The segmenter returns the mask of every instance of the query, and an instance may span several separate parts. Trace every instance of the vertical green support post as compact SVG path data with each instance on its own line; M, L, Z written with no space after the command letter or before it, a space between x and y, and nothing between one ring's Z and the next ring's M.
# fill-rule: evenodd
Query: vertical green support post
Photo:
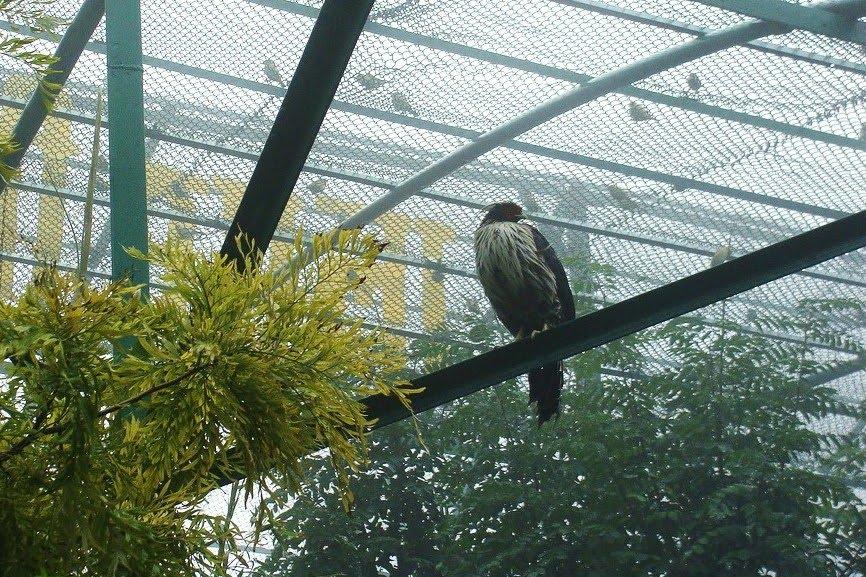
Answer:
M106 0L106 11L108 119L109 137L111 250L112 254L112 278L117 279L128 276L133 284L144 284L143 292L146 296L149 273L148 263L133 258L124 251L126 247L147 251L146 179L145 172L143 79L140 0Z

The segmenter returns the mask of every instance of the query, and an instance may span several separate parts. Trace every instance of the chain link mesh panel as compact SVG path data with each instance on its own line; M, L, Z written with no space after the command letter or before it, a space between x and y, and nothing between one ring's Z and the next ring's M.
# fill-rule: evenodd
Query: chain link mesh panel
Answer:
M587 259L610 268L614 281L587 297L602 307L705 269L716 250L727 245L736 257L862 209L866 162L866 50L861 46L799 30L725 50L671 69L577 108L476 159L376 220L370 227L391 243L351 310L405 338L470 339L462 333L465 310L479 310L495 325L475 276L472 237L486 203L507 199L518 200L565 260L574 281ZM529 1L378 0L275 235L269 258L276 263L299 227L309 233L329 229L418 171L499 124L618 66L678 45L704 33L747 21L742 15L685 0ZM184 0L171 3L142 0L147 186L150 239L181 238L199 251L218 251L313 25L320 2L296 0ZM0 197L0 296L9 299L18 294L41 261L76 268L98 93L106 91L105 32L100 25L24 161L21 180ZM729 299L725 314L748 330L758 311L789 315L798 301L811 298L866 298L866 253L859 251ZM108 214L108 137L104 131L98 160L90 272L97 280L110 276L110 234ZM0 129L10 130L35 84L26 69L5 61L0 64ZM831 381L848 399L866 397L863 371ZM814 427L844 433L863 425L844 416L832 416ZM662 344L648 344L645 353L659 367L671 362ZM862 337L864 319L838 316L832 321ZM60 0L52 6L58 15L71 20L78 3ZM720 304L695 313L711 323L719 321ZM825 345L828 358L849 359L849 351ZM56 39L42 38L35 47L53 52ZM768 334L769 339L796 341L801 335Z

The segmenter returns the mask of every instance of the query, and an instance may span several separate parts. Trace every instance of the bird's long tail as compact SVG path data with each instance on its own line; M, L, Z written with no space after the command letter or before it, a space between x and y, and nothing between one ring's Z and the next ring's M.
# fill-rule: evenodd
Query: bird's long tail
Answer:
M531 370L528 375L529 387L529 404L535 402L539 426L555 415L558 416L561 391L564 381L563 361L559 361Z

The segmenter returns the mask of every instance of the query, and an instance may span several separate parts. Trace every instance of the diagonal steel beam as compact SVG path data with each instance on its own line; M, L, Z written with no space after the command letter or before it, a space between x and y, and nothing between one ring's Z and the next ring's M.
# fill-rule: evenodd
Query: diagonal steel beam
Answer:
M594 225L590 225L563 218L556 218L541 214L527 213L531 220L559 227L657 247L704 256L712 256L713 251L699 246L652 236L625 232ZM146 129L146 136L163 141L244 159L254 161L259 157L254 153L247 151L170 135L154 129ZM397 187L396 183L374 177L352 174L309 163L304 169L312 173L393 191ZM417 196L445 203L479 209L483 207L483 203L472 199L426 190L417 192ZM814 271L803 271L796 274L829 282L836 282L850 286L866 287L866 281L858 278L836 275ZM55 115L72 121L90 124L96 122L92 116L57 109ZM0 105L15 107L22 107L24 103L16 99L0 98ZM848 215L840 210L821 215L838 218ZM815 207L808 210L832 210Z
M373 4L374 0L358 0L347 3L337 0L325 0L296 70L292 77L268 138L265 143L222 248L222 252L234 260L239 268L245 268L244 253L253 248L258 252L265 253L329 107ZM244 247L235 241L240 232L249 235Z
M624 66L598 77L583 85L550 100L480 136L401 183L394 189L344 221L341 227L352 228L366 224L393 208L403 201L494 148L510 141L529 130L557 116L619 88L673 67L709 54L780 31L779 25L770 22L758 21L734 26L685 43Z
M866 245L866 210L701 272L589 314L544 332L531 339L520 340L413 380L413 386L425 388L423 392L412 397L413 411L419 413L525 373L539 365L564 359L764 284ZM377 426L381 427L410 416L410 412L391 396L375 395L363 400L371 419L377 419Z
M700 36L709 33L710 29L642 12L627 9L622 7L597 0L550 0L554 2L610 16L687 34ZM743 46L762 52L806 62L812 64L860 74L866 74L866 66L862 63L798 49L793 47L758 40L747 43ZM856 5L850 2L836 4L837 13L847 17L857 16Z
M56 60L52 66L53 71L45 76L45 81L57 84L62 88L104 14L104 0L85 0L59 42L53 55ZM32 94L14 128L11 138L18 148L3 159L6 164L17 169L21 164L23 158L50 110L46 102L46 96L37 88ZM0 195L5 190L7 182L0 180ZM52 96L48 101L54 101Z
M856 17L837 14L832 3L822 5L804 6L781 0L762 0L758 2L751 0L696 0L697 2L767 21L777 22L793 29L802 29L818 34L866 45L866 24L857 22ZM847 3L843 14L855 14L859 17L866 8L866 2L860 2L859 10L851 8Z
M625 86L616 90L618 93L672 107L687 110L714 117L780 132L793 136L815 140L859 150L866 150L866 143L857 139L778 121L763 117L704 103L693 98L674 96L632 86ZM477 48L369 21L364 31L374 34L509 68L577 84L581 84L591 80L592 76L491 51ZM253 3L312 18L317 14L317 9L290 1L266 0L247 0ZM710 31L704 31L699 35L705 35Z

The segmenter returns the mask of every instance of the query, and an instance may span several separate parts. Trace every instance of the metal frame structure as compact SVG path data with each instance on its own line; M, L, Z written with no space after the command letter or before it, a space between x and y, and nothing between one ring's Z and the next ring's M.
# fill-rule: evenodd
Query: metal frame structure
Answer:
M713 183L577 154L552 148L519 141L503 142L502 147L553 159L671 185L681 189L692 189L717 195L832 219L846 216L846 212L807 203L793 201ZM866 142L832 133L811 129L703 104L693 99L670 96L626 85L620 92L643 99L735 122L772 130L789 136L800 137L858 150L866 150ZM481 136L479 132L454 126L334 100L331 107L335 110L421 129L436 133L473 140ZM199 78L276 96L283 96L284 90L276 86L153 57L145 56L143 60L146 65ZM492 53L481 56L475 49L468 52L464 50L456 53L552 77L578 82L587 82L590 77ZM414 34L407 39L437 47L438 40ZM98 53L105 53L105 44L91 41L86 48ZM318 13L313 9L305 7L297 13ZM211 148L216 151L236 156L231 150ZM270 0L248 0L270 6ZM834 61L820 61L824 65L838 67ZM0 22L0 28L9 28L8 23ZM370 24L373 31L381 26ZM275 6L287 10L280 2Z
M746 0L696 0L702 3L767 21L777 22L786 26L861 44L866 45L866 25L855 21L860 14L856 12L856 6L848 5L843 6L833 3L829 3L822 6L801 6L782 0L764 0L757 2ZM844 15L853 14L849 18Z
M45 81L61 86L65 84L74 67L105 12L105 0L85 0L75 17L60 40L53 56L56 60L52 66L53 71L46 75ZM18 148L2 160L8 165L16 169L20 167L23 158L33 141L49 112L45 94L37 89L31 96L13 130L11 138ZM0 179L0 195L6 190L7 183Z
M430 186L498 146L591 167L836 220L821 227L616 304L538 335L488 352L415 380L426 392L413 397L415 410L420 412L523 373L539 364L565 358L792 273L864 287L864 281L802 270L866 245L866 211L854 214L561 151L514 140L532 128L613 91L727 120L856 150L866 150L866 142L807 127L793 125L630 86L637 81L736 44L866 74L866 66L811 54L761 41L764 37L800 29L866 45L866 29L857 19L866 13L865 0L837 0L807 7L776 0L758 3L735 0L699 0L703 3L758 18L713 33L589 0L552 0L696 35L694 39L594 78L484 50L459 45L375 23L368 24L368 31L581 85L483 133L340 102L333 102L333 108L459 137L469 142L396 185L314 166L310 170L349 180L359 178L389 191L341 223L344 228L362 227L414 195L478 209L476 201L427 190ZM259 160L227 236L223 251L238 258L233 239L239 230L251 235L260 250L266 249L309 152L372 5L372 0L354 3L351 12L338 0L327 0L320 11L289 1L249 0L256 3L316 18L316 24L261 155L235 151L235 155ZM87 44L88 49L107 52L109 72L109 126L125 126L125 138L111 138L111 210L114 277L130 268L119 252L119 246L146 247L148 212L144 202L144 135L233 154L228 147L196 143L143 128L142 63L276 95L283 93L280 88L167 61L142 57L138 0L108 0L107 45ZM58 48L65 47L69 65L54 81L64 82L99 19L88 29L103 2L87 0ZM598 228L535 213L532 218L541 223L706 255L710 250ZM363 400L379 427L408 416L408 412L391 398L376 396ZM22 135L32 138L41 121L26 104ZM862 369L865 361L857 359L827 378ZM140 270L132 275L136 282L148 282ZM84 123L87 117L59 112ZM30 142L22 138L21 157ZM176 221L190 217L165 214Z
M139 0L107 0L106 9L108 115L110 182L110 216L112 235L112 278L119 279L128 275L132 283L142 285L142 291L147 294L149 279L149 263L132 257L125 248L132 247L146 253L148 248L144 130L143 72L141 34L141 16Z
M222 252L234 260L240 270L245 266L244 255L252 249L264 252L267 248L329 107L373 4L373 0L363 0L347 3L336 0L326 0L322 7L303 54L289 86L223 245ZM240 232L250 236L243 244L236 241Z
M793 202L771 196L646 169L522 142L504 142L504 147L541 156L668 184L682 189L686 188L832 219L844 216L846 212L800 202ZM773 130L786 135L800 137L860 150L866 149L866 142L834 134L770 120L716 107L709 107L689 98L673 97L627 86L621 92L640 98L724 119ZM337 110L471 140L479 137L479 132L338 101L333 102L332 108ZM282 89L269 84L253 81L152 57L144 57L145 64L158 68L277 96L283 95ZM587 82L589 77L492 53L481 54L475 50L470 51L454 49L454 53L575 82ZM438 40L413 34L407 40L438 47ZM98 52L105 52L105 46L99 43L89 43L88 49ZM316 14L316 10L306 7L296 11L305 15ZM286 10L292 3L277 3L275 7ZM269 0L249 0L269 6L273 3ZM374 23L368 26L374 31L384 28ZM826 66L838 66L835 62L820 62Z

